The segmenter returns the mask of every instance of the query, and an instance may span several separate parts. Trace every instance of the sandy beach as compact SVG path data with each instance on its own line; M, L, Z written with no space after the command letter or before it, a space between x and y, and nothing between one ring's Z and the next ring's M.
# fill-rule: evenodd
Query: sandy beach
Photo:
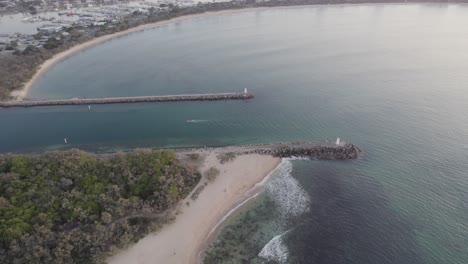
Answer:
M31 79L24 85L23 89L13 91L11 94L14 100L22 100L26 98L31 88L37 79L55 65L60 62L74 55L75 54L99 44L113 39L119 37L132 33L158 27L165 25L202 17L211 16L223 15L247 11L252 9L247 7L246 9L226 10L202 13L198 14L182 16L167 20L154 23L141 25L127 30L95 38L91 40L73 47L60 53L56 54L51 58L43 63L38 69ZM256 8L260 10L265 8Z
M212 151L204 153L204 161L200 168L202 173L212 167L219 169L220 173L213 182L208 184L195 201L190 199L190 195L181 203L180 208L181 212L173 223L169 224L156 233L150 234L128 249L121 252L109 259L109 263L115 264L150 263L161 263L182 264L197 263L200 252L205 248L210 241L213 232L222 220L237 206L261 190L260 182L279 166L281 159L270 156L254 154L242 155L227 163L221 164L218 159L216 151ZM207 181L204 177L199 184L203 184ZM186 206L186 202L191 203Z

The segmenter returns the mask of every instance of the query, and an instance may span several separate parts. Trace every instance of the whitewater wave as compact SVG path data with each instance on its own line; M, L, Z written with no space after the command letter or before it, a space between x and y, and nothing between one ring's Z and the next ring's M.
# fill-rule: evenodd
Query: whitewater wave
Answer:
M292 162L288 159L284 159L275 172L275 174L266 185L266 191L268 195L274 202L279 210L281 215L285 220L291 217L295 217L309 210L310 203L310 199L307 193L296 179L292 175Z
M287 160L310 160L310 158L304 157L300 157L292 156L289 158L284 158Z
M300 184L292 175L292 164L291 160L302 160L302 158L288 158L283 160L280 166L276 169L274 174L265 185L267 195L275 204L280 216L273 224L278 226L272 230L282 232L285 230L289 219L300 215L303 213L308 211L310 207L310 199L307 193ZM262 248L258 256L269 261L274 261L281 264L288 262L289 254L288 248L283 240L283 236L291 230L275 236Z
M284 233L276 236L271 239L262 249L258 256L265 259L269 261L274 261L280 263L280 264L287 263L289 255L289 252L287 247L283 241L282 236L288 232L288 231Z

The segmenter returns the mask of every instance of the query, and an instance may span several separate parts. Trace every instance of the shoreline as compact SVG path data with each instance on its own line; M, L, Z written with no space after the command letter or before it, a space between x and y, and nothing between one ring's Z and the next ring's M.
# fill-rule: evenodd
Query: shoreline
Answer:
M13 99L7 101L22 101L27 97L32 87L38 79L55 65L72 56L95 46L101 44L119 37L125 36L129 34L155 28L166 25L183 21L204 17L232 14L248 11L253 9L258 10L271 9L268 7L249 7L251 8L234 9L215 11L210 11L198 14L184 15L167 20L142 25L122 31L111 34L98 37L74 46L67 50L61 52L54 55L39 66L37 70L28 82L25 83L22 89L10 92Z
M283 163L283 159L281 159L277 166L268 173L261 181L257 183L250 189L244 194L245 198L236 205L231 208L216 224L210 231L201 245L197 251L198 252L197 257L196 264L202 264L203 257L205 252L208 248L210 244L215 240L224 226L223 225L228 219L238 211L244 207L247 203L255 198L262 193L264 185L270 178L273 174Z
M193 192L180 203L179 209L181 213L174 222L166 225L156 233L149 234L129 248L118 252L108 259L109 263L117 264L124 263L199 263L200 257L216 235L225 220L250 200L256 197L261 191L264 183L281 164L282 159L266 155L254 154L246 154L237 156L234 160L221 164L217 157L218 151L208 151L202 153L204 160L200 167L201 172L205 172L208 168L215 167L219 169L220 173L213 182L208 183L195 201L190 198ZM194 190L206 183L206 178L203 178Z
M32 87L39 78L54 66L64 60L80 52L119 37L125 36L129 34L151 29L170 24L198 18L239 13L255 10L259 11L275 9L282 9L297 8L321 6L326 6L330 4L317 3L317 4L274 6L258 6L244 7L237 9L231 9L215 11L207 11L203 13L184 15L170 19L153 23L145 24L122 31L111 34L98 37L72 47L66 50L56 54L38 66L37 70L29 80L24 85L22 89L12 91L10 94L13 99L5 100L8 102L22 101L26 99ZM337 3L332 5L341 5L372 4L364 2L362 3ZM387 3L371 3L374 4L404 4L404 2L389 2Z

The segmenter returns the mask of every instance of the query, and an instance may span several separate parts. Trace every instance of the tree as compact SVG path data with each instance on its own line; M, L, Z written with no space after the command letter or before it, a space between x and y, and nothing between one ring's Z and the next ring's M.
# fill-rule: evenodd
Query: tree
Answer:
M58 48L62 43L61 41L57 40L57 38L55 37L50 37L46 43L44 44L44 48L49 49L49 50L52 49Z
M32 55L40 52L40 49L32 45L28 45L25 50L23 50L21 54L24 55Z
M10 41L10 42L6 47L5 49L8 50L15 50L18 46L18 42L16 41Z
M172 151L139 150L132 153L118 153L110 158L102 159L92 154L77 150L59 152L51 152L40 155L0 155L0 263L17 263L26 261L32 263L103 263L112 249L124 247L136 241L152 230L153 226L158 226L168 220L164 212L190 193L201 177L199 173L182 165Z

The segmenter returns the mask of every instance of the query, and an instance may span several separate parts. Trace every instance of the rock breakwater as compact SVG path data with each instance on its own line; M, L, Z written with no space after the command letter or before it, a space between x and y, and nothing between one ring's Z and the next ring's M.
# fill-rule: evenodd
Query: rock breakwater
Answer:
M168 95L154 96L119 97L99 98L78 98L68 99L50 100L30 101L26 100L20 101L14 101L0 102L0 107L25 107L48 106L78 105L114 104L131 103L145 103L166 102L189 101L209 101L232 100L242 100L254 98L254 94L250 92L244 92L240 93L221 93L199 94Z
M320 160L346 160L358 158L362 151L356 146L350 143L339 144L324 142L295 142L293 143L276 143L264 145L259 145L258 148L246 151L245 153L254 153L274 156L283 158L298 157Z
M296 157L317 160L346 160L357 159L363 151L361 149L352 143L342 142L338 144L331 142L280 142L276 143L258 144L236 146L214 147L192 148L185 148L177 149L178 152L185 153L192 153L202 150L219 150L219 153L230 154L228 153L235 154L231 156L246 154L254 154L269 155L281 158L291 158Z

